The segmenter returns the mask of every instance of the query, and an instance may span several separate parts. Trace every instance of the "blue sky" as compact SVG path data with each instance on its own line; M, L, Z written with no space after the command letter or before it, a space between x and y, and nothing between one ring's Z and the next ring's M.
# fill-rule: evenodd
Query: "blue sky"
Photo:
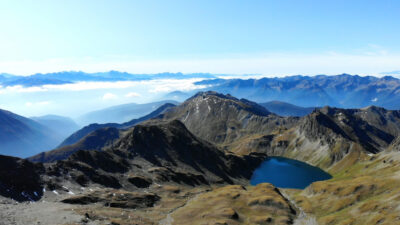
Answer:
M60 1L40 0L30 1L10 1L0 2L0 71L25 75L40 72L53 72L63 70L81 70L90 72L109 70L122 70L134 73L180 72L247 73L257 73L269 75L310 74L326 73L331 74L343 72L365 74L375 74L380 72L400 69L400 1L284 1L189 1L158 1L88 0L84 1L70 0Z

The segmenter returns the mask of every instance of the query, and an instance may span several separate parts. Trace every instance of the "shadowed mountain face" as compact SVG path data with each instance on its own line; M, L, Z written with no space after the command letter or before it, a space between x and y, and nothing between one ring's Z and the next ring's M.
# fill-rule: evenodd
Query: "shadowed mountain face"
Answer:
M115 145L112 149L124 152L133 153L133 158L137 157L142 158L154 165L174 168L181 171L193 171L193 173L201 171L208 177L214 177L216 182L221 179L229 183L231 178L241 178L248 179L251 175L250 168L255 166L248 162L253 160L253 156L241 158L229 153L227 153L200 139L195 136L186 128L184 124L174 119L173 121L165 123L159 123L143 125L137 125Z
M30 157L29 160L36 162L50 162L58 160L65 159L70 155L76 151L81 150L99 150L108 145L113 144L115 140L119 138L122 132L118 129L126 129L146 120L153 118L158 116L169 109L176 106L170 103L166 103L151 113L143 117L136 119L120 124L115 123L99 124L92 124L85 127L81 129L74 133L61 143L57 149L50 151L41 153L37 155Z
M271 102L261 103L259 104L264 107L269 111L278 115L283 116L297 116L301 117L306 115L312 112L315 108L316 107L302 107L291 104L285 102L275 101L269 101Z
M342 109L325 107L304 118L300 126L303 133L307 135L309 139L316 139L319 135L317 133L328 135L330 134L359 144L366 150L373 153L379 152L385 150L392 141L399 135L400 129L400 111L391 111L376 107L369 107L361 109ZM318 129L314 129L317 125ZM327 138L326 142L330 142Z
M12 113L4 110L0 110L0 154L16 156L21 157L27 157L42 151L51 149L55 147L58 143L59 139L57 135L52 132L50 128L44 126L35 121Z
M400 80L392 77L385 77L379 78L370 76L362 77L343 74L335 76L326 76L322 75L313 77L303 76L294 76L279 78L273 78L251 79L247 80L239 79L224 80L220 79L202 81L197 83L203 85L211 85L207 90L217 91L223 93L229 93L235 96L252 100L258 102L264 102L278 100L305 107L321 107L326 105L345 108L359 108L371 105L376 105L390 109L400 109Z

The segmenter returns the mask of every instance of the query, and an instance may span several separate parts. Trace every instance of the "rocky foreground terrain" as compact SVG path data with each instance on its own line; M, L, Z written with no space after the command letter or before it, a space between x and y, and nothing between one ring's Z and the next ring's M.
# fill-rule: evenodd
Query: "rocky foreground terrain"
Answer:
M36 162L4 156L0 158L0 224L319 224L400 224L400 155L399 151L400 112L374 107L359 109L342 109L326 107L316 110L304 117L281 117L252 102L213 92L201 92L181 104L135 126L122 128L104 127L85 136L76 143L45 153L46 157L63 156L63 148L68 154L61 160L41 161L39 156L33 157ZM300 160L322 168L334 177L330 180L315 182L303 190L279 189L268 183L251 186L249 182L253 171L269 156L283 156Z

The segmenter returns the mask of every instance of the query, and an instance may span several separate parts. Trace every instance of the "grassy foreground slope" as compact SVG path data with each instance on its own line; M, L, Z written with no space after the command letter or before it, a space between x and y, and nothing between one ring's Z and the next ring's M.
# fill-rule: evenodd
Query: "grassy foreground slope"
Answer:
M400 156L399 152L383 152L376 155L363 157L346 165L337 165L328 170L334 176L331 180L316 182L312 184L304 190L292 190L288 192L299 206L307 213L314 215L320 224L399 224L400 222L400 209L399 205L400 197Z

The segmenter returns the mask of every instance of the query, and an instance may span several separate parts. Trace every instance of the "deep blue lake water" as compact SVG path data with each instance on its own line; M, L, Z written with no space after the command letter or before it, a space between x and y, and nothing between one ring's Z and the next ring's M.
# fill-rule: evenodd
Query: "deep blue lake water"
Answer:
M315 167L303 162L282 157L270 157L260 165L260 167L255 170L250 181L251 185L255 185L266 182L270 183L277 187L284 188L288 188L303 189L313 182L318 181L330 179L332 176L321 169L317 167Z

